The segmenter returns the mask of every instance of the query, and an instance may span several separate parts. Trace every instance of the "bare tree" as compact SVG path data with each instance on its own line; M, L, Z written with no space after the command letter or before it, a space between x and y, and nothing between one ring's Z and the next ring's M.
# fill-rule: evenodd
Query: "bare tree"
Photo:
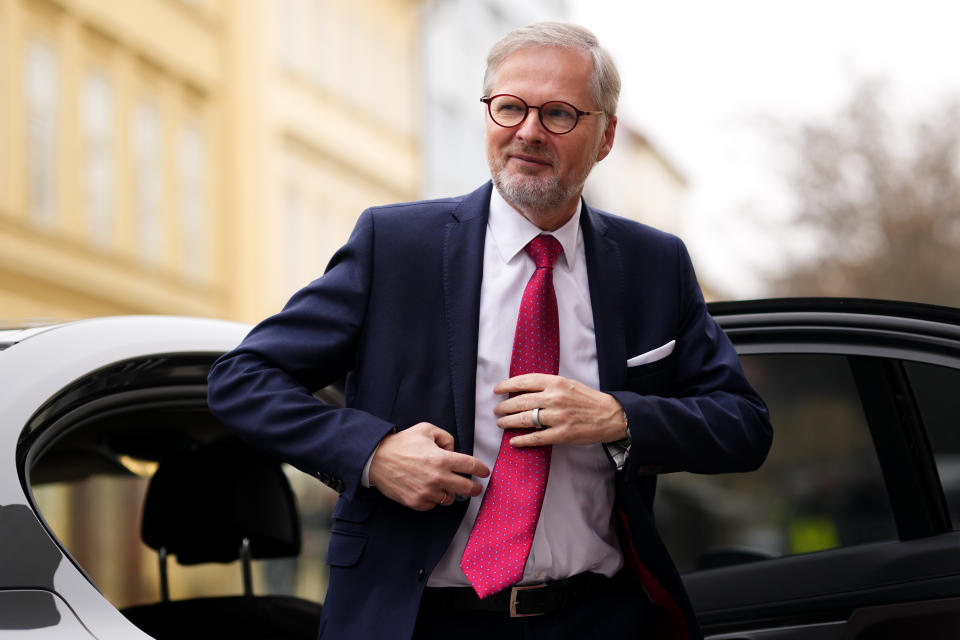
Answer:
M839 112L823 120L784 128L791 155L786 177L794 199L793 221L797 231L811 233L817 247L812 257L796 260L784 271L772 277L772 286L779 295L830 295L887 298L960 306L960 103L953 101L924 113L914 120L893 122L888 109L888 88L882 81L865 80L856 87L848 103Z

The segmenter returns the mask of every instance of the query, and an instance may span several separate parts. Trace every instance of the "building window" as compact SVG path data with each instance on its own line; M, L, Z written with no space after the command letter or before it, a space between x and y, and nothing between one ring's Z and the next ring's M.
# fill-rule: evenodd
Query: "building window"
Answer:
M329 63L326 53L332 42L330 35L332 32L331 21L327 14L329 10L326 0L313 0L309 6L309 14L305 21L308 31L306 39L310 47L309 56L310 60L308 75L317 87L322 88L329 84L329 73L328 69Z
M4 175L5 173L4 168L8 159L8 143L5 119L5 112L7 108L3 101L0 101L0 193L3 193L5 185ZM6 59L4 55L6 52L3 39L4 25L2 19L0 19L0 86L4 86L5 66ZM5 17L0 14L0 18Z
M188 123L181 131L179 152L180 158L180 211L183 233L183 270L189 279L201 279L205 274L205 252L207 237L207 203L206 192L207 170L204 138L198 123Z
M274 16L275 24L275 41L278 60L285 70L295 70L298 65L300 17L300 8L298 0L280 0L274 4L276 12Z
M113 101L112 89L106 76L101 71L89 72L84 80L82 92L82 121L84 141L84 156L82 186L85 209L88 220L90 238L95 246L104 247L110 244L114 236L115 225L113 143Z
M279 249L283 258L283 270L281 275L282 281L280 289L286 297L301 286L301 241L303 234L304 203L298 184L291 182L287 184L284 197L281 242Z
M138 241L141 260L150 265L157 265L162 258L163 244L162 197L162 175L160 125L157 107L151 102L142 102L136 110L134 121L134 167L136 184L135 199L136 222L138 231Z
M29 208L32 218L39 226L47 228L53 227L56 221L58 109L58 63L54 50L45 42L34 40L28 46L26 54L27 159Z

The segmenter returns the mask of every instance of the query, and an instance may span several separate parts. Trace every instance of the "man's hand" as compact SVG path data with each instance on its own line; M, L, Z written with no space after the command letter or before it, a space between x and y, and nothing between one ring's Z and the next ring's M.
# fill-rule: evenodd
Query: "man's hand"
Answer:
M589 444L618 441L627 436L623 409L614 396L590 388L577 381L554 375L535 373L516 376L503 381L494 388L495 394L519 394L502 401L495 409L498 426L504 429L533 428L532 410L540 407L539 421L545 428L524 435L516 436L510 441L512 445L518 447L549 445L561 443L578 444Z
M439 505L449 506L457 495L476 497L482 490L480 483L463 475L485 477L489 475L489 469L479 460L471 456L453 451L454 440L451 434L432 424L424 422L384 437L371 462L369 477L372 485L387 497L413 509L423 511L431 509Z

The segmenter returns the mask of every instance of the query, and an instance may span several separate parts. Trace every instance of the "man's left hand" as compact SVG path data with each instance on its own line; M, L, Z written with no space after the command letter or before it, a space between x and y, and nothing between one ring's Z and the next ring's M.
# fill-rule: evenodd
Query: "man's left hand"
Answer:
M502 429L533 428L532 409L539 408L539 422L545 427L531 433L514 437L511 442L513 446L521 447L547 445L563 443L576 444L589 444L618 441L626 436L623 407L613 396L593 389L575 380L553 375L534 373L516 376L503 381L494 388L495 394L516 394L497 405L495 412L498 417L497 424Z

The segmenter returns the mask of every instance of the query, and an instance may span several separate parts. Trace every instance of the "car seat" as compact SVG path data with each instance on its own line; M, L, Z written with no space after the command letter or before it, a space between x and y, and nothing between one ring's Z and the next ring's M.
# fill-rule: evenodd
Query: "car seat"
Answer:
M228 637L232 639L316 639L322 605L292 596L253 596L251 559L295 557L300 553L300 523L294 495L280 464L263 456L234 438L227 438L164 459L151 479L144 503L141 534L144 543L159 553L161 602L124 608L123 615L154 638ZM180 564L227 563L240 559L244 586L244 595L170 600L166 564L172 554Z

